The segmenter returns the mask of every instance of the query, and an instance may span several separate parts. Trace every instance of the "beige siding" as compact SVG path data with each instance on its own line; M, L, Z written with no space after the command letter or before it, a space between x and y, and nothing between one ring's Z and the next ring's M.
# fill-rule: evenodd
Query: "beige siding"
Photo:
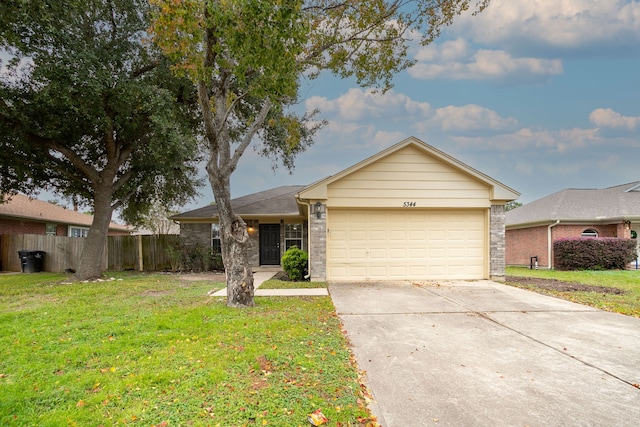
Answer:
M413 146L408 146L400 150L382 158L328 185L328 197L327 206L332 207L402 207L406 202L415 204L415 208L490 207L490 188L470 176Z
M460 279L481 279L487 276L487 251L486 210L432 210L422 209L410 210L394 209L364 210L331 208L328 215L327 264L327 279L337 281Z

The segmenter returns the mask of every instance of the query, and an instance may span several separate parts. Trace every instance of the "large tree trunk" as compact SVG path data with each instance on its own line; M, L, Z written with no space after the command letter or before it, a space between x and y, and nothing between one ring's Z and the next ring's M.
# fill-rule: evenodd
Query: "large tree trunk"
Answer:
M215 176L210 173L210 181L215 197L219 220L223 262L225 269L227 288L227 305L231 307L254 307L254 297L253 274L249 261L247 248L248 234L246 224L241 217L233 213L231 206L229 176Z
M109 226L111 221L112 214L111 195L109 191L103 190L101 191L96 191L94 196L94 212L93 221L87 237L74 279L79 280L88 280L101 277L103 271L102 264Z

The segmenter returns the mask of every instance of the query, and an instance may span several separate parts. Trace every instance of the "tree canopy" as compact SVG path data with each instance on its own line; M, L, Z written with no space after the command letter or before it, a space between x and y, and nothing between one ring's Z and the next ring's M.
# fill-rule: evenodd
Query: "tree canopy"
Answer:
M34 0L9 0L0 19L0 48L10 55L0 80L0 193L51 190L93 208L94 220L77 274L81 277L100 275L102 247L114 209L121 209L123 217L136 224L154 203L170 206L182 204L196 194L198 150L196 135L200 128L196 105L196 93L190 81L171 74L168 61L155 46L146 40L149 21L149 6L146 0L72 0L61 2L45 2Z

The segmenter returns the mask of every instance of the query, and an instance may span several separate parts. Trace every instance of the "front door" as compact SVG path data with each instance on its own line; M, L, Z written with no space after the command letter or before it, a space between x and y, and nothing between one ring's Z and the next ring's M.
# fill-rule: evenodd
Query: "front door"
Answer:
M280 224L260 224L259 230L260 236L260 265L280 265Z

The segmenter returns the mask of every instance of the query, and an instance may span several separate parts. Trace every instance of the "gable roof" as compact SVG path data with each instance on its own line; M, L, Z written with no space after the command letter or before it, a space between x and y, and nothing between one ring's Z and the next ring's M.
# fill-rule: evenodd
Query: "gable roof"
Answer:
M520 195L518 192L493 179L460 161L414 137L410 137L346 169L336 174L323 179L312 184L304 188L298 195L299 198L308 200L315 199L328 199L327 188L330 184L387 156L409 146L413 146L429 155L469 176L477 181L486 185L490 188L491 200L509 201L517 199Z
M294 185L292 186L283 186L264 191L251 194L232 199L231 203L234 213L243 216L259 216L263 217L268 216L280 217L287 216L299 216L300 212L294 195L299 192L305 186ZM207 206L172 216L171 219L178 221L205 219L215 219L218 215L217 207L214 203Z
M630 220L640 220L640 181L630 183L602 189L565 189L512 210L506 213L505 224L511 226L559 221L583 221L600 222Z
M90 227L93 220L93 216L75 211L50 203L21 194L17 194L9 196L5 196L4 203L0 203L0 216L15 219L64 224L86 227ZM128 227L111 222L108 230L130 232Z

